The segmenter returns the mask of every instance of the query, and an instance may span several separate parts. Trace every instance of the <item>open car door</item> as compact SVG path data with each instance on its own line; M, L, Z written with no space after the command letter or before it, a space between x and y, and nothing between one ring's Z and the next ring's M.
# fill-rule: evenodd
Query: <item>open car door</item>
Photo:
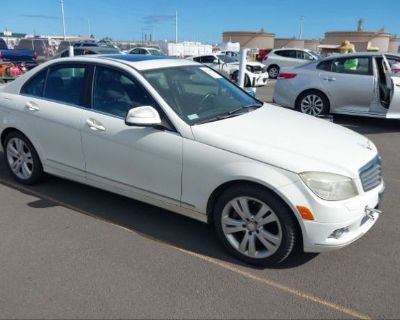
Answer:
M400 119L400 77L394 76L389 63L386 56L383 54L383 65L385 73L386 81L387 86L390 91L390 102L386 118L395 119Z

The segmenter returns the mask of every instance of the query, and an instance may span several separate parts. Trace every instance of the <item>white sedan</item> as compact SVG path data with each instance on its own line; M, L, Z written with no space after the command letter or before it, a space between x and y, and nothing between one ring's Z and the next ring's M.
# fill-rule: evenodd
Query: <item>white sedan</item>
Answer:
M251 264L264 265L283 262L294 249L309 252L320 252L344 247L363 236L376 222L380 213L377 207L384 188L380 160L376 147L367 138L331 123L260 102L211 69L193 61L129 55L112 55L92 57L75 57L47 62L11 83L0 87L0 135L6 163L11 174L22 184L39 183L45 172L146 202L213 225L223 245L235 256Z
M191 57L187 59L201 63L225 75L230 79L236 82L238 81L239 69L240 62L235 58L227 55L221 54L214 54L210 55L203 55ZM244 84L245 87L260 87L266 85L268 81L269 77L266 66L259 62L247 61L246 64Z

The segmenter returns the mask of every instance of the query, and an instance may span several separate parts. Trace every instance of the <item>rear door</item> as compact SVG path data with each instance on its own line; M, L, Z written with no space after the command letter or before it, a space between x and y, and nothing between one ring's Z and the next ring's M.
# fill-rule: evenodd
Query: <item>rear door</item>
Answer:
M280 68L285 67L293 67L298 65L301 64L301 59L300 61L297 57L297 50L278 50L280 51L275 51L275 55L279 56L277 65L278 64Z
M375 96L375 87L376 81L373 74L372 61L370 57L363 56L359 57L350 56L352 57L344 57L331 60L326 60L317 65L317 69L320 70L319 75L322 86L328 94L331 104L331 108L332 112L341 112L339 111L354 113L368 113Z
M43 161L45 165L51 172L68 174L83 177L85 167L80 133L83 102L84 85L87 71L87 67L82 64L63 63L55 65L38 74L24 85L20 95L16 95L16 104L27 132L39 143L44 155Z

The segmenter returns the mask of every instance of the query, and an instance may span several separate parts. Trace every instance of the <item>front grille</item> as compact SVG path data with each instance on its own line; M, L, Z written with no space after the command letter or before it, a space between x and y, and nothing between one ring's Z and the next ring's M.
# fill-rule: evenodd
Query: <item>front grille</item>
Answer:
M375 188L381 184L383 180L382 177L381 160L379 156L378 156L362 168L360 170L360 178L363 188L365 192L369 191Z

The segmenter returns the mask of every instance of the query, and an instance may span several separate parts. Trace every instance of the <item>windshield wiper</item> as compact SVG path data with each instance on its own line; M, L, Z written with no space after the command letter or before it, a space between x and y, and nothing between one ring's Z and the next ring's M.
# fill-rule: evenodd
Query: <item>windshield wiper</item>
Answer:
M249 105L243 106L231 111L226 114L231 115L241 114L243 110L252 110L257 109L263 106L260 104L251 104Z
M199 124L209 123L226 119L241 115L241 114L249 112L250 110L254 110L259 108L263 106L262 104L253 104L249 105L246 105L223 114L197 122L196 125ZM246 109L246 112L242 112L245 111Z

